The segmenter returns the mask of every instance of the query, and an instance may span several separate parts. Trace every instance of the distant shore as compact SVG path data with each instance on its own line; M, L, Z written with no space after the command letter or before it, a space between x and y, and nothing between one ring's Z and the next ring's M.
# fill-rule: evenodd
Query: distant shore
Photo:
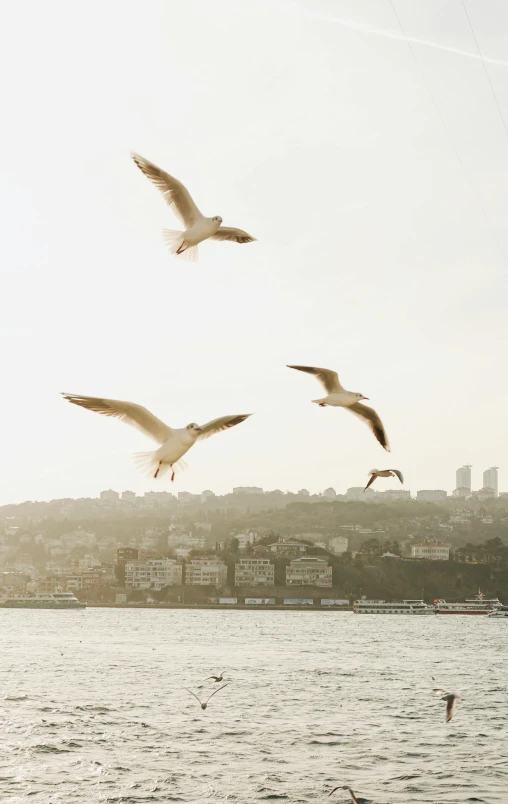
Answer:
M106 603L86 603L87 608L95 608L140 609L138 608L173 610L183 609L190 610L214 610L269 611L277 610L278 611L319 611L352 612L354 608L346 606L295 605L268 605L256 604L252 605L236 604L210 604L198 603L194 604L174 603Z

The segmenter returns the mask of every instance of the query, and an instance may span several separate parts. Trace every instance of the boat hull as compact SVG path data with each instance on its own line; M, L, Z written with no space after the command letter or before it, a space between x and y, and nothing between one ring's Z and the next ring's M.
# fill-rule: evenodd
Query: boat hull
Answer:
M443 610L437 609L436 614L441 615L489 615L491 610L461 610L463 609L455 610Z

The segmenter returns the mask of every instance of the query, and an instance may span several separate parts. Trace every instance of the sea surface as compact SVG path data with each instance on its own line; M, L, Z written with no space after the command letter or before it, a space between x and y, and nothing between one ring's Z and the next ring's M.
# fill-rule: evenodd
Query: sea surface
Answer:
M198 802L238 804L272 801L303 802L350 801L347 790L326 798L334 786L347 784L368 804L464 804L468 802L508 804L508 620L453 616L406 617L357 615L342 612L92 609L84 611L0 610L0 801L63 804L86 802ZM431 693L434 685L464 694L449 725L444 723L445 703ZM228 686L212 698L206 711L180 685L191 687L202 699L219 686L205 677L224 670Z

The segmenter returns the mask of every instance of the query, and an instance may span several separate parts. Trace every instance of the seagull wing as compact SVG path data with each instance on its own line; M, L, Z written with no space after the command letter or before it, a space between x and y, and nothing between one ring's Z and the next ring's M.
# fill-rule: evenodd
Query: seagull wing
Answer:
M203 217L185 186L178 180L138 154L132 153L131 155L134 161L139 168L155 185L160 191L166 201L173 211L188 229L198 220Z
M377 476L376 474L372 474L370 479L367 484L363 491L365 491L370 487L375 480Z
M106 416L115 417L128 424L135 427L153 439L156 443L162 444L171 435L172 430L159 419L148 411L145 407L125 401L91 397L63 393L64 398L74 404L88 409Z
M346 786L339 786L330 792L329 797L335 792L338 790L343 789L347 789L350 793L353 804L358 804L358 800L355 795L351 788L350 788Z
M223 689L228 685L226 684L225 684L219 688L215 689L208 698L206 702L207 704L208 702L212 696L218 692Z
M452 694L449 695L447 695L442 699L447 701L446 714L446 723L452 720L455 704L456 696Z
M224 416L213 420L202 426L196 440L202 440L208 438L213 435L236 425L242 422L252 414L243 414L241 415L234 415Z
M404 483L403 476L401 472L399 470L395 469L391 469L390 471L394 473L397 476L401 483L402 484Z
M361 418L366 422L381 445L388 451L390 451L387 437L382 423L378 415L374 409L359 402L358 402L346 408Z
M202 703L196 694L188 688L183 687L181 688L185 690L188 692L194 697L197 698L195 699L199 702L200 706Z
M240 243L247 243L255 241L257 239L243 230L237 228L220 226L216 233L211 236L209 239L225 241L225 240Z
M295 365L288 365L287 367L315 375L325 389L330 394L340 392L344 390L339 380L337 372L323 368Z

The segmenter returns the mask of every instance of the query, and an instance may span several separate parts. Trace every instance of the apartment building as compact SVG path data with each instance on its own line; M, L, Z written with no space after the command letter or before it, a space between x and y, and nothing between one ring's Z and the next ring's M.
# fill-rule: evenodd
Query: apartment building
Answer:
M411 554L412 558L415 558L431 560L449 560L449 554L450 550L449 546L435 540L431 540L416 544L411 546Z
M327 561L318 557L305 556L292 560L286 568L286 585L302 585L328 587L332 587L332 567L328 565Z
M150 588L159 590L167 586L178 585L182 584L182 565L174 559L166 558L152 558L150 559L127 560L125 563L125 586L132 588Z
M274 566L269 559L243 558L235 566L235 586L274 586Z
M213 556L210 557L196 558L191 559L186 565L185 570L185 583L188 585L197 585L199 586L212 585L219 587L227 584L227 566L224 561Z

